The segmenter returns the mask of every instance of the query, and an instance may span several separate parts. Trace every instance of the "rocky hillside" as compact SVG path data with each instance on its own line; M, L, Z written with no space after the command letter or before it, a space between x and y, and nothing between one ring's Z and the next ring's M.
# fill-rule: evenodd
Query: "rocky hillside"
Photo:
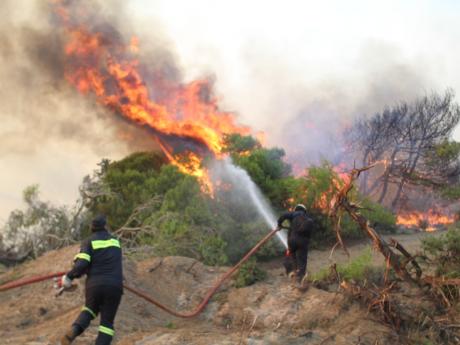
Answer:
M272 263L265 268L268 272L267 278L262 282L243 288L235 288L231 281L224 286L199 317L188 320L179 319L171 316L126 291L115 324L116 332L115 345L166 345L245 344L249 345L290 344L396 344L392 330L372 318L367 309L339 294L310 287L305 293L293 288L280 267ZM83 305L83 285L81 281L77 290L56 298L50 281L0 293L0 336L3 344L24 344L35 345L56 344L59 337L73 321ZM147 292L153 297L165 304L181 311L191 310L200 302L202 297L225 269L205 266L196 260L182 257L155 258L139 261L125 259L125 275L131 284ZM60 250L50 252L36 260L23 264L0 275L0 283L24 277L65 270L69 267L73 257L78 250L77 245ZM80 345L93 343L97 332L97 321L74 343ZM311 268L327 261L328 252L311 252Z

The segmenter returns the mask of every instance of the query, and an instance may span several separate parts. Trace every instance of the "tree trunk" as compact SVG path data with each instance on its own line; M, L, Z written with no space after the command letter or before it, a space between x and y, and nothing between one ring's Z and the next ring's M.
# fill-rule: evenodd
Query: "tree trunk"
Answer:
M399 153L399 149L400 148L396 147L393 152L390 158L390 163L386 171L384 176L384 180L381 194L378 200L379 203L382 203L385 197L388 190L390 174L393 169L394 162L396 157L397 153Z
M419 145L417 152L417 153L412 163L408 172L408 173L404 174L398 186L398 189L394 199L393 200L391 206L394 212L397 208L398 203L402 194L403 188L405 184L408 179L414 172L421 154L421 148Z

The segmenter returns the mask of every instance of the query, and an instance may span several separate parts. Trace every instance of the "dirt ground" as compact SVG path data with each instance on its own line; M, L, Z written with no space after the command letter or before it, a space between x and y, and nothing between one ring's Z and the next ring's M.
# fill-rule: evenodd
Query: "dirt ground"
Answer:
M303 344L397 344L392 330L373 319L366 310L357 304L347 302L342 295L321 290L312 287L304 293L294 289L276 260L265 266L269 274L264 281L245 288L234 288L231 281L223 287L199 317L187 321L173 317L129 293L125 292L115 324L116 334L113 344L124 345L167 345L244 344L248 345ZM74 292L55 298L51 282L44 282L0 293L0 336L2 344L24 344L33 345L58 344L58 339L77 316L83 304L83 282L79 282L79 288ZM226 268L208 267L193 259L180 257L155 257L141 261L125 260L125 275L130 283L149 293L153 297L167 305L182 311L191 310L200 302L202 297ZM78 245L50 252L36 260L23 264L0 275L0 283L16 279L68 269L72 258L78 250ZM330 265L330 250L313 250L309 255L309 271L313 272ZM419 247L419 239L426 236L437 236L437 233L420 233L393 236L410 251L414 252ZM80 345L93 343L97 332L97 321L74 344ZM359 254L369 245L365 242L349 245L352 258ZM349 259L338 249L334 252L333 261L343 262ZM373 253L375 264L384 264L380 253Z

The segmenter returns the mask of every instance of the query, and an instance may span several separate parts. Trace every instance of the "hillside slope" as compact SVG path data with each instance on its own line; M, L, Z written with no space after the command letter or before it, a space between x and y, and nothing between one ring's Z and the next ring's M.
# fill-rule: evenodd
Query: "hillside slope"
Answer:
M312 288L305 292L294 290L279 267L268 267L268 276L264 281L245 288L233 288L231 281L223 287L199 317L187 321L173 317L126 291L115 323L116 333L115 345L165 345L246 344L250 345L275 344L377 344L396 344L392 330L372 319L366 309L338 294ZM24 344L35 345L56 344L59 337L73 321L83 305L83 282L79 282L79 288L74 292L55 298L51 282L44 282L0 293L0 336L3 344ZM191 310L198 304L207 290L226 268L208 267L193 259L180 257L151 258L140 262L125 259L125 275L131 284L147 292L162 303L182 311ZM68 269L78 247L74 246L50 252L36 260L24 264L1 275L0 282ZM76 345L93 343L97 330L97 322L94 322L88 331L76 341ZM314 267L324 262L328 252L313 251L310 265Z

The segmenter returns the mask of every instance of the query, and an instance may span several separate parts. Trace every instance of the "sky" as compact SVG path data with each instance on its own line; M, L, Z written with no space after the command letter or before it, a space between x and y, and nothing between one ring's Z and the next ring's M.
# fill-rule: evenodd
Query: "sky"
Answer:
M172 52L186 80L211 75L215 80L216 91L223 109L237 112L239 122L266 132L269 145L291 146L298 144L304 150L315 151L328 145L322 134L338 123L362 114L371 114L391 104L436 90L441 92L450 86L460 98L460 24L460 1L448 0L363 1L359 0L300 1L286 0L282 1L150 0L125 0L124 11L120 16L133 33L140 37L140 48L154 44L167 46ZM26 105L37 103L41 100L22 99L18 92L16 103L22 105L9 108L0 106L0 114L3 118L0 134L0 223L6 219L10 211L21 206L21 191L29 184L40 184L43 198L57 204L72 204L78 194L78 187L84 175L91 173L102 157L117 159L123 157L130 149L115 142L116 134L109 135L99 123L86 133L87 139L73 137L70 129L68 137L50 135L47 140L37 139L32 149L19 150L20 142L36 130L47 136L48 129L33 111L26 115L33 120L33 126L25 131L23 121L16 113ZM308 138L302 138L292 129L314 117L320 133ZM77 118L86 108L77 106L56 109L56 123L64 116L61 112L69 112L68 118ZM10 97L8 79L12 72L2 70L0 96ZM9 10L15 13L24 12L19 4ZM453 137L460 141L460 129L456 129ZM11 62L5 54L3 64Z

